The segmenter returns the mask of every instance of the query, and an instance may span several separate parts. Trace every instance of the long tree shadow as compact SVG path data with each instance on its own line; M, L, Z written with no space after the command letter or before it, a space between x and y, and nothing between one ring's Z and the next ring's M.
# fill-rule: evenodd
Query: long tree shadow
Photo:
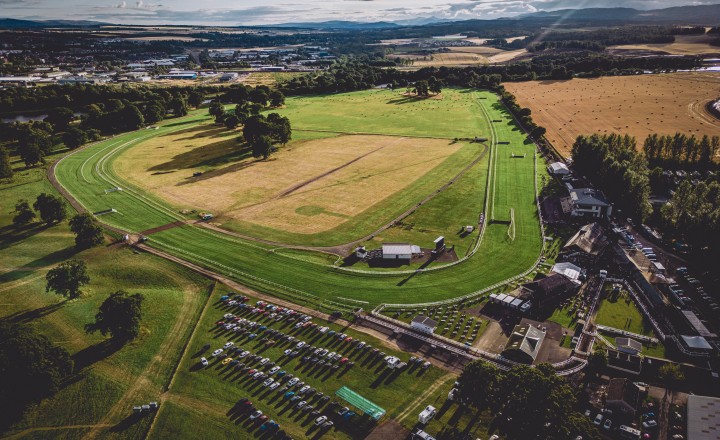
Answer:
M74 363L74 370L78 372L82 371L97 362L107 358L121 349L125 345L111 339L107 339L93 345L87 347L72 355L71 357Z
M16 228L11 225L7 225L0 228L0 250L5 249L19 242L44 231L53 226L53 225L35 223L21 228Z
M20 268L4 273L0 277L0 284L3 283L19 280L35 273L37 269L50 265L59 263L68 259L77 253L77 249L73 246L69 246L69 247L55 251L24 265Z
M7 316L3 317L0 321L4 321L12 323L28 323L34 320L48 315L62 308L67 303L67 299L60 302L31 310L19 311Z

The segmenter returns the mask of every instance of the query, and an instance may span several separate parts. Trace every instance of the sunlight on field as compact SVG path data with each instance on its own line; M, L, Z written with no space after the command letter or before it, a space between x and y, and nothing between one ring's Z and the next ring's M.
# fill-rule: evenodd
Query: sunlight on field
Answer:
M609 77L593 79L575 79L567 81L539 81L505 84L507 89L516 96L519 104L531 108L534 121L547 129L547 137L562 154L569 155L573 143L578 135L615 133L628 134L636 137L640 147L646 136L653 133L670 134L681 132L698 136L706 135L717 135L720 130L720 122L707 112L704 104L720 96L720 73L675 73L673 74Z
M713 38L707 35L688 35L686 36L676 36L674 43L648 44L622 45L608 47L609 52L617 52L621 54L628 54L634 52L653 52L670 54L675 55L690 55L713 54L720 54L720 47L711 45Z

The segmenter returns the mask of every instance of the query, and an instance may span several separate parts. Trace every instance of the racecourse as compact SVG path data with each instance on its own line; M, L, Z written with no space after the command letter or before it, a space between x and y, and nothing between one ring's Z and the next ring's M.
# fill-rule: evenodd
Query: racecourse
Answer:
M495 137L491 146L488 173L488 218L497 220L488 225L478 249L473 256L451 267L424 273L390 273L374 274L349 272L325 263L326 259L303 255L297 252L277 252L267 245L241 239L189 224L153 234L147 244L225 275L249 286L271 294L318 306L323 301L345 302L349 299L359 301L353 304L368 307L381 303L415 303L449 299L477 291L525 271L533 265L541 250L542 242L535 198L534 145L529 142L495 95L489 92L472 92L482 111L470 115L491 124ZM141 130L116 137L70 154L57 164L55 171L58 180L90 213L113 209L117 211L97 217L104 223L131 232L137 233L184 219L182 215L155 196L128 184L117 176L112 168L113 157L147 139L190 127L206 119L206 115L198 113L182 119L169 121L156 130ZM507 236L510 208L514 208L515 240L511 240ZM105 192L120 186L121 191ZM473 196L484 199L485 192Z

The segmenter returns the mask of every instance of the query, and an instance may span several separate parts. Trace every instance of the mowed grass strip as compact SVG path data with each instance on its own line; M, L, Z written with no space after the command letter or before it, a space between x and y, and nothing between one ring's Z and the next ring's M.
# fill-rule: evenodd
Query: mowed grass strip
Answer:
M154 234L148 244L227 275L239 281L272 294L293 298L334 299L341 297L368 301L370 305L384 302L411 303L441 300L464 295L509 278L529 268L537 258L542 245L535 201L532 157L535 150L498 101L497 95L487 92L479 92L477 103L486 107L489 119L501 120L492 124L499 134L499 139L510 141L510 146L497 147L497 180L493 200L497 200L496 217L508 216L510 207L515 208L516 240L510 241L507 236L508 224L496 223L488 225L479 253L463 263L440 271L409 275L374 275L350 273L319 264L268 252L268 247L191 226L179 227ZM148 200L146 195L123 191L117 196L125 198L123 216L112 216L113 221L136 229L156 226L164 218L165 223L169 223L168 208ZM107 205L97 193L106 183L84 183L72 178L83 161L62 161L58 170L61 183L93 210ZM102 145L83 151L93 164L100 156L91 157ZM517 154L526 154L525 158L512 158L508 149ZM485 120L483 112L471 115L480 120Z

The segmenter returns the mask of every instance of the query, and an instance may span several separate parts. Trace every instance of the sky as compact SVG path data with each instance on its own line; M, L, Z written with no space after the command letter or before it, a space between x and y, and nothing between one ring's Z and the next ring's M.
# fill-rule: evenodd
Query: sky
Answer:
M567 8L600 7L630 7L638 9L653 9L690 4L714 4L719 0L459 0L455 1L449 0L0 0L0 17L28 19L58 19L91 20L123 24L186 24L209 25L261 25L298 22L313 22L333 20L345 20L362 22L385 21L403 21L421 19L444 19L461 20L475 18L487 19L516 16L541 10L548 11Z

